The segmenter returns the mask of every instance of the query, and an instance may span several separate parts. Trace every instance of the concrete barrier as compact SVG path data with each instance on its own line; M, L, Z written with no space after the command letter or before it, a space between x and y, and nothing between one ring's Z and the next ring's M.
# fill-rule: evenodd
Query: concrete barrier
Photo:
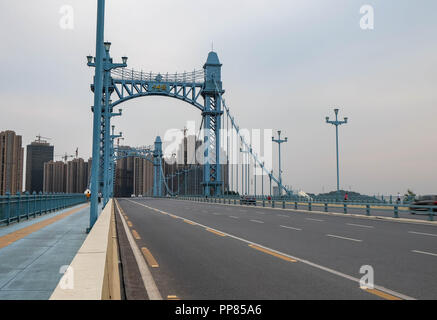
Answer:
M113 200L111 199L108 203L70 265L70 267L58 284L49 300L121 300L118 248Z

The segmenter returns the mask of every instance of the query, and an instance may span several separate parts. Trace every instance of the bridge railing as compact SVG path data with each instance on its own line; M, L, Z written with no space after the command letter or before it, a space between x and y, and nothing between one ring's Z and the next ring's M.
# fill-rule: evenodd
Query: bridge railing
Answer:
M313 201L298 199L274 199L268 200L264 198L253 202L246 202L237 196L211 197L208 198L196 196L184 196L176 198L182 200L189 200L198 202L215 203L242 205L258 205L264 207L312 211L332 212L348 214L364 214L367 216L383 216L388 213L394 218L401 218L401 214L406 213L416 215L426 215L429 221L434 221L437 211L437 205L416 205L409 203L400 203L368 202L361 202L345 201L341 202L319 201ZM339 208L341 212L338 212Z
M86 202L87 200L85 194L70 194L48 193L31 194L27 193L23 194L18 193L15 195L6 194L5 196L0 196L0 225L8 225L15 222L20 222L23 220L27 220L32 217L35 217Z

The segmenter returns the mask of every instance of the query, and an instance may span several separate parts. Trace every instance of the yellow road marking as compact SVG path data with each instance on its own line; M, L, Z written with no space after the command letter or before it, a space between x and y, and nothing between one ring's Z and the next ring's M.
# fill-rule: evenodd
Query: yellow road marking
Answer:
M175 295L168 295L167 299L170 300L181 300Z
M134 237L136 240L140 240L141 238L137 232L136 230L132 230L132 233Z
M85 205L58 215L54 217L21 229L1 237L0 238L0 249L5 247L43 228L65 218L83 209L90 205L85 203Z
M295 260L281 254L279 254L270 250L264 248L251 244L248 246L254 249L271 255L283 260L290 262L297 262L297 260Z
M129 221L127 221L128 226L131 227L134 225Z
M402 300L401 298L397 297L381 291L380 290L372 289L362 289L365 291L380 297L387 300Z
M207 228L206 229L206 230L217 235L224 237L226 237L226 235L217 231Z
M197 225L197 224L188 220L184 220L184 222L192 225Z
M180 217L170 214L169 215L173 218L177 219Z
M156 260L151 253L147 248L143 247L142 250L142 252L146 260L150 267L154 268L158 268L159 266L159 265Z

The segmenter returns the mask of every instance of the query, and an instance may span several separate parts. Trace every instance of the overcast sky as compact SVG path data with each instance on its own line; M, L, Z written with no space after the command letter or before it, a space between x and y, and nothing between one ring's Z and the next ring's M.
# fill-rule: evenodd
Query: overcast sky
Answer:
M340 128L341 187L367 194L396 194L410 188L420 194L437 193L437 64L436 21L437 4L436 0L329 0L187 0L183 1L107 0L105 39L112 42L111 54L117 61L123 55L129 56L129 66L139 70L172 73L202 68L213 42L223 66L222 75L226 99L241 128L282 130L289 140L283 147L284 183L314 193L334 190L336 185L335 128L325 123L325 116L333 117L334 106L340 108L340 117L349 116L350 123ZM86 66L86 55L95 53L96 1L70 0L4 1L0 1L0 23L2 75L0 79L0 130L10 129L23 136L24 145L30 143L37 134L52 138L56 154L73 153L78 146L80 156L87 159L91 155L92 115L90 108L94 100L89 88L94 70ZM170 128L183 128L189 120L200 121L200 113L194 107L173 99L150 97L133 100L123 105L124 115L113 122L126 138L124 143L132 146L151 144L157 134L162 135ZM372 4L375 14L374 30L361 30L360 25L360 7ZM67 30L60 27L60 8L70 4L74 10L74 29Z

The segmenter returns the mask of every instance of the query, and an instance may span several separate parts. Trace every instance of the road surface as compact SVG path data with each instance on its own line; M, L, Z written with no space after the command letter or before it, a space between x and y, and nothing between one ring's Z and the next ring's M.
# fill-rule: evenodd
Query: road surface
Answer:
M144 255L157 286L163 298L192 299L409 299L437 299L437 226L424 224L374 220L363 218L277 210L268 208L225 205L166 199L133 198L129 199L119 199L119 203L128 220L129 227ZM365 266L371 266L374 273L375 289L360 289L359 281L370 269L360 270Z

